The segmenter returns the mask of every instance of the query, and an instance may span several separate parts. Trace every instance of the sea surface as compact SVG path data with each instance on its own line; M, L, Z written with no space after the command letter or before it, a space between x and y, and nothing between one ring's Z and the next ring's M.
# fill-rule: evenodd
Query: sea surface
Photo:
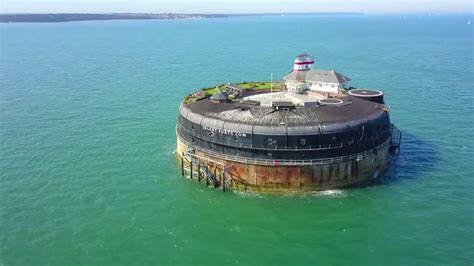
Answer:
M126 21L94 21L63 23L0 24L0 265L388 265L474 265L474 101L473 34L472 15L288 15L284 16L257 16L194 20ZM383 90L394 122L403 133L401 154L384 175L386 181L371 187L291 195L274 195L244 192L224 192L206 187L181 177L179 165L175 157L175 126L179 104L183 96L197 89L226 82L269 80L271 71L280 78L291 69L294 56L305 51L314 54L317 68L334 69L352 78L352 85Z

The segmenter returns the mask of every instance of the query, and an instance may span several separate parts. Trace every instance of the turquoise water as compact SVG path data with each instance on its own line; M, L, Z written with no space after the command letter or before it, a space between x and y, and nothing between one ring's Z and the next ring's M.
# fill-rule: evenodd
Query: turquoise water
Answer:
M473 191L474 108L473 27L466 22L473 16L462 15L442 16L276 16L174 21L106 21L41 24L1 24L0 123L0 265L278 265L470 265L474 262ZM393 121L404 133L400 156L386 174L386 183L371 187L288 196L216 191L183 179L173 153L175 146L175 125L178 105L184 95L196 89L216 83L269 79L272 71L277 78L289 71L294 56L306 50L315 56L317 67L337 70L353 78L353 85L385 90Z

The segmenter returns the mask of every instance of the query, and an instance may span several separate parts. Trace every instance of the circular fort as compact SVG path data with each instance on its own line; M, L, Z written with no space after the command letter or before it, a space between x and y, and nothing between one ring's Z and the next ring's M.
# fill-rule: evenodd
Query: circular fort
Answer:
M306 191L353 187L369 184L379 177L394 155L398 154L401 134L390 121L389 108L384 103L383 93L377 90L359 89L348 86L350 79L336 71L315 69L313 58L305 53L296 57L292 70L280 82L246 82L235 84L225 84L197 91L187 96L180 105L177 126L177 155L180 160L182 174L197 181L223 190L232 189L245 189L263 191Z

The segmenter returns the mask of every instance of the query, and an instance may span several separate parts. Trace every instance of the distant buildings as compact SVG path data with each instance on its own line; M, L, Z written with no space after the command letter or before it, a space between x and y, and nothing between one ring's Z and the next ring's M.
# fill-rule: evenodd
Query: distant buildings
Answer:
M61 22L78 21L101 20L148 20L171 19L200 19L205 18L226 17L226 15L212 14L185 14L163 13L158 14L148 13L123 13L105 14L69 13L56 13L54 14L0 14L0 23L17 22Z

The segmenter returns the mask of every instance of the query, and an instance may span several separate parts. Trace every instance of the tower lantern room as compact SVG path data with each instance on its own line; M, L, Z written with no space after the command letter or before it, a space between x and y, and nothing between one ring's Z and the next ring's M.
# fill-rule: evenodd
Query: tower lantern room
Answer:
M294 61L294 66L293 70L296 71L303 71L310 70L312 67L314 63L313 57L309 55L305 52L306 53L297 56Z

